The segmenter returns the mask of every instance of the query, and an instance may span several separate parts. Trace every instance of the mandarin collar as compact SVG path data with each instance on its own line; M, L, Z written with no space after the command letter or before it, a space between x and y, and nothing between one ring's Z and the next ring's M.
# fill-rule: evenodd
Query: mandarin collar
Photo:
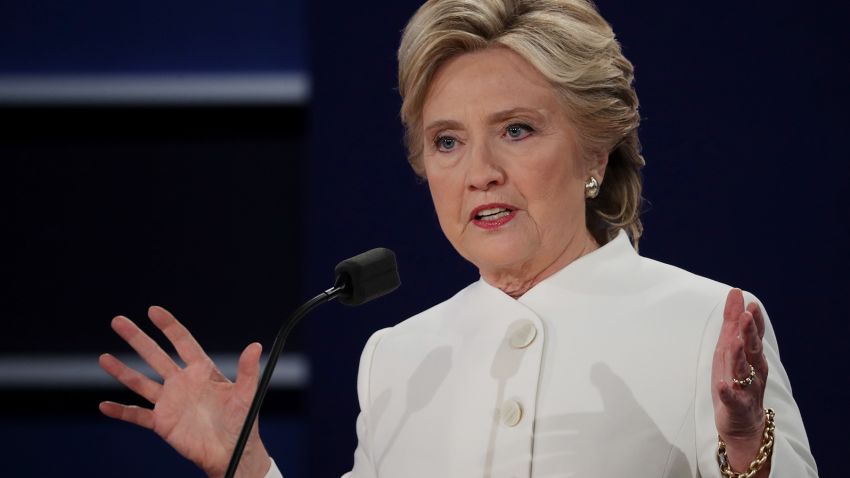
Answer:
M579 292L597 290L606 286L614 286L624 270L637 266L639 257L632 245L625 231L620 230L617 236L606 244L595 250L575 260L534 286L518 299L514 299L497 288L486 282L483 278L479 278L477 288L491 297L501 295L503 299L507 299L527 306L531 306L541 300L550 300L553 295L569 291Z

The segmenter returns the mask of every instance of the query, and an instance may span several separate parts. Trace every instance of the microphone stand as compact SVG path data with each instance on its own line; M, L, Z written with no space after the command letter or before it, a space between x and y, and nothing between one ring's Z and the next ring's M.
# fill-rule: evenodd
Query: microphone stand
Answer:
M270 381L280 354L288 336L298 321L318 306L335 299L339 296L345 294L348 284L343 280L338 280L334 287L326 290L313 298L294 311L279 330L272 347L269 357L250 407L242 429L239 436L226 473L225 478L233 478L236 471L252 427L258 415L269 386Z
M237 468L252 427L255 422L268 388L274 369L287 337L298 321L319 305L338 298L345 305L359 305L386 294L396 289L400 284L395 256L391 250L384 248L375 248L340 262L335 268L336 278L334 286L326 290L301 306L291 315L278 332L251 405L239 436L224 478L233 478Z

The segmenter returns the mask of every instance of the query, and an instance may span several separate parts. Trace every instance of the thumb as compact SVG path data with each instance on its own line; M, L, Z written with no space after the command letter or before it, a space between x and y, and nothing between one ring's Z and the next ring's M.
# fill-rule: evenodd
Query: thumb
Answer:
M250 403L254 396L259 378L260 362L262 347L260 343L255 342L248 345L241 354L239 359L235 387L235 393L244 403Z

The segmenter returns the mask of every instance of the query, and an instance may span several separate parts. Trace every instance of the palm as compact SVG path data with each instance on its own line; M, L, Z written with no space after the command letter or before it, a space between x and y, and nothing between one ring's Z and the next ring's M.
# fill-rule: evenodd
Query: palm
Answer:
M109 354L104 354L100 360L101 366L122 383L155 405L152 410L108 402L101 403L101 410L108 416L130 422L151 429L182 455L196 464L211 476L223 475L234 447L255 390L258 375L260 349L259 344L250 344L241 355L236 383L228 381L185 328L164 309L152 307L150 311L151 320L163 331L175 347L187 366L181 368L148 336L127 318L119 317L113 320L113 329L132 346L163 379L161 384L128 367ZM261 455L265 454L255 425L246 455L253 450Z
M228 420L222 423L221 419L233 416L245 416L244 407L236 406L233 399L233 386L229 381L217 380L214 376L217 372L210 364L190 364L180 374L165 381L161 395L153 410L153 430L180 453L203 468L205 464L219 463L228 458L228 444L239 430L239 424L231 425Z

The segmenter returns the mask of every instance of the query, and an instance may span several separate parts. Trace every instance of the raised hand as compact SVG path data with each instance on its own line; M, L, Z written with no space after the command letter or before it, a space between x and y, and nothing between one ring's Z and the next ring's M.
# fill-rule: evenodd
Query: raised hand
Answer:
M712 377L712 396L718 433L727 445L727 454L732 470L743 473L758 454L765 425L763 402L768 371L768 364L763 352L762 340L765 329L764 317L757 303L753 302L745 307L743 295L740 289L732 289L727 296L722 327L713 358ZM768 476L769 466L768 461L756 476ZM751 377L751 366L754 373Z
M186 366L181 368L159 345L130 320L122 316L115 317L111 324L114 331L126 341L162 379L160 383L127 366L113 355L103 354L99 361L101 367L120 382L152 404L152 409L103 401L99 408L106 416L135 424L152 430L182 455L193 462L211 477L223 477L232 452L257 386L261 348L260 343L252 343L245 348L239 360L236 382L231 382L224 376L186 328L162 307L152 306L148 312L149 318L167 337ZM255 424L237 472L238 478L263 477L271 465L270 459L261 441Z

